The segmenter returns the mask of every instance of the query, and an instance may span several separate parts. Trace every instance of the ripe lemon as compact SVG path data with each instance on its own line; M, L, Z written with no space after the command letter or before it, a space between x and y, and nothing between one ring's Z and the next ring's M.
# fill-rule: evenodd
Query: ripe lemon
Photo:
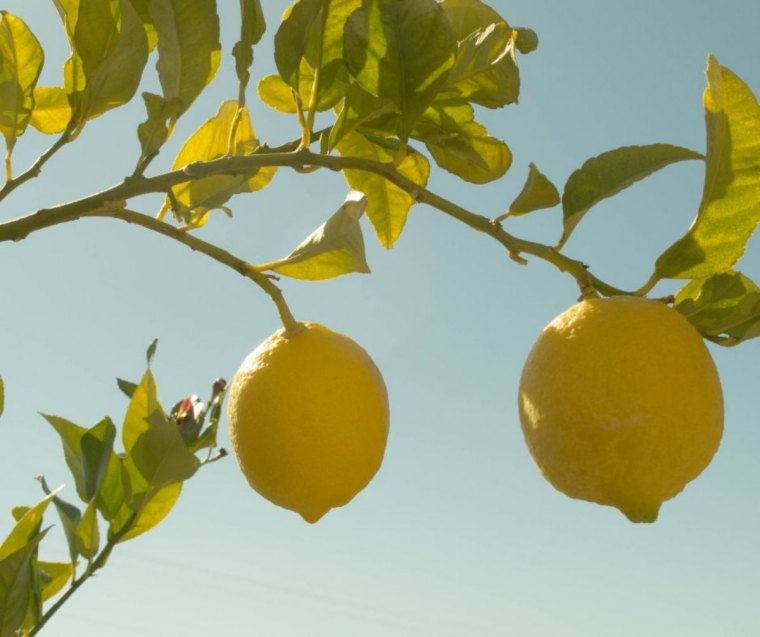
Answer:
M368 354L355 341L315 323L304 323L302 331L288 338L282 329L269 337L245 359L232 382L227 410L230 441L241 468L252 488L275 504L297 512L308 522L315 523L332 508L344 505L366 486L380 467L385 450L389 424L389 409L386 389L381 374Z
M558 316L543 331L530 352L522 374L519 391L519 413L526 442L541 472L557 489L572 497L617 507L633 522L654 522L662 502L675 496L709 464L719 445L723 427L723 397L716 368L697 330L680 314L660 302L637 297L619 296L606 299L585 299Z

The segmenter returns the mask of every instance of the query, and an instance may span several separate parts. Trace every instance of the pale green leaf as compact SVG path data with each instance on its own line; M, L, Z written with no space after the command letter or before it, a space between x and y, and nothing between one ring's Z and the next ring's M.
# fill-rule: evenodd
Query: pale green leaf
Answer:
M505 143L490 136L484 126L474 121L474 112L470 105L463 101L443 102L436 101L422 116L416 123L412 133L413 137L423 141L438 165L448 171L469 182L480 184L491 182L503 176L511 165L512 155Z
M12 553L0 558L0 637L16 637L17 631L23 624L34 592L34 581L32 567L32 558L36 553L39 542L43 539L48 530L30 536L28 541Z
M559 245L562 246L588 210L599 202L616 194L653 173L673 163L687 160L704 159L699 153L685 148L664 144L621 147L601 154L586 161L580 169L571 174L566 183L562 198L564 229Z
M150 14L158 35L158 57L157 68L164 98L168 102L178 99L181 106L174 119L185 112L214 77L221 61L221 46L219 40L219 22L215 0L150 0Z
M280 75L289 86L297 92L305 109L313 107L320 111L331 108L340 100L347 90L349 82L348 72L343 61L343 34L346 21L351 14L361 6L361 0L299 0L286 10L281 24L275 36L275 60ZM312 95L317 71L318 72L317 96Z
M258 82L257 89L258 95L263 102L272 108L280 112L288 114L292 114L297 112L292 88L278 75L267 75Z
M709 57L707 69L708 86L704 94L707 134L707 153L706 172L702 199L696 219L691 225L687 233L660 256L656 264L656 274L662 278L701 278L729 270L741 257L748 241L760 221L760 105L748 86L730 70L720 65L714 56Z
M5 11L0 11L0 61L2 65L2 72L0 76L0 131L5 138L8 151L6 156L9 158L18 137L24 133L30 120L34 105L34 91L44 60L44 53L37 39L21 19Z
M395 131L397 127L395 122L398 115L398 111L392 102L372 95L363 89L359 84L353 82L346 95L338 117L331 130L328 145L329 150L334 148L347 133L357 129L381 129L391 132Z
M151 422L156 421L166 420L166 414L158 399L157 386L152 371L148 368L130 400L125 416L122 428L122 442L126 453L128 454L139 437L150 428Z
M350 71L364 89L372 95L390 100L400 112L398 135L402 140L406 140L414 122L428 107L444 84L454 64L457 39L439 4L433 0L408 0L404 2L393 0L364 0L361 9L353 13L346 23L344 41L344 60Z
M84 476L84 470L82 466L81 451L81 440L87 429L60 417L43 414L42 415L53 427L60 437L62 442L65 460L74 478L78 496L84 501L88 501L85 485Z
M260 270L272 270L280 274L294 278L310 280L323 280L354 272L369 273L369 268L366 262L363 238L359 221L367 206L367 198L360 192L350 192L344 203L328 220L301 243L285 258L259 267Z
M518 101L520 86L520 78L514 55L513 31L506 23L500 22L485 26L466 37L459 45L454 66L446 81L445 91L452 91L469 101L491 108L499 108Z
M724 345L733 345L752 338L760 337L760 290L754 282L740 273L731 271L691 281L677 293L674 308L685 315L705 337Z
M235 59L236 72L240 85L240 100L244 99L246 88L250 79L250 74L249 70L253 62L253 46L259 42L265 31L266 24L260 0L241 0L241 32L240 39L233 48L233 55Z
M62 87L35 87L33 95L35 104L31 115L30 124L39 131L45 134L55 134L64 131L71 120L72 110L68 100L66 90Z
M97 508L108 522L125 519L129 514L128 508L124 504L126 495L123 480L123 461L120 456L112 452L104 475L99 485L95 499Z
M415 202L411 195L378 174L356 170L345 170L344 175L350 187L365 194L368 198L367 215L372 223L380 243L385 247L390 249L401 234L411 207ZM357 157L387 163L392 162L399 149L378 144L357 132L351 132L344 136L336 148L343 157ZM395 170L423 188L427 184L430 168L427 159L417 152L409 151Z
M534 163L529 163L529 174L522 190L509 207L509 214L516 216L523 215L536 210L554 207L560 203L560 196L558 190L550 180L542 173L537 168Z
M11 531L0 546L0 560L1 560L20 550L30 542L39 533L44 514L52 499L57 493L58 489L45 497L33 507L27 509L17 522Z
M478 0L443 0L441 4L444 14L449 22L457 39L462 41L475 32L495 23L506 23L503 17L490 6Z
M275 168L266 167L254 172L240 175L217 175L183 183L173 187L174 198L182 208L173 211L176 217L184 221L192 227L198 227L204 224L210 211L221 207L235 194L250 192L261 189L269 183L276 172ZM178 169L197 161L208 161L227 155L229 148L229 140L234 120L238 115L238 101L226 101L221 106L216 115L204 123L185 143L174 161L173 169ZM248 155L257 149L259 144L252 126L247 108L243 107L240 111L231 154L235 156ZM168 197L162 210L171 209L172 202Z
M47 601L62 591L65 586L74 574L74 566L69 562L62 563L56 562L37 561L37 567L41 582L41 601Z

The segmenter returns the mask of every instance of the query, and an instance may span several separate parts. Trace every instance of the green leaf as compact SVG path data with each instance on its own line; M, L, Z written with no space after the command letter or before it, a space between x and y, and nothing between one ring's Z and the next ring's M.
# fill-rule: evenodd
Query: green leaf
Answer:
M64 85L72 111L73 137L81 130L87 120L92 119L131 100L137 90L148 56L148 41L142 21L129 0L53 0L63 20L72 52L64 67Z
M218 420L217 420L210 423L210 424L201 434L198 438L189 445L189 450L194 453L203 449L212 449L217 446Z
M142 96L146 106L147 120L139 125L137 131L141 147L140 163L155 156L163 145L168 139L171 133L168 122L177 118L181 110L181 102L178 98L167 102L163 97L146 91Z
M156 353L158 344L158 340L159 339L155 338L148 347L146 351L146 362L149 367L151 365Z
M455 35L460 42L475 32L495 23L506 23L502 16L491 7L479 0L442 0L441 6L448 21Z
M55 562L37 561L37 567L42 585L41 592L41 601L46 601L52 598L60 592L66 584L74 575L74 568L72 564L68 562L63 563Z
M31 115L30 124L39 131L45 134L53 134L60 133L65 130L71 119L72 111L66 91L63 87L35 87L33 94L35 105Z
M560 196L558 190L550 180L542 173L537 168L534 163L529 163L529 174L522 190L509 207L509 214L516 216L523 215L536 210L554 207L560 203Z
M760 290L756 284L743 274L736 272L729 272L691 281L678 292L674 308L685 315L705 337L722 345L734 345L746 340L760 336Z
M261 271L270 270L289 277L310 280L323 280L354 272L370 273L366 262L363 238L359 221L367 206L367 199L362 193L354 191L350 193L341 207L322 225L283 259L257 267Z
M53 427L60 437L62 442L65 460L74 478L77 492L79 497L84 501L88 501L87 493L85 488L84 471L82 464L81 453L81 440L87 429L77 425L63 418L51 415L41 414Z
M614 149L586 161L580 169L571 174L566 183L562 199L564 226L564 231L558 246L563 246L574 229L589 209L601 201L618 193L634 183L673 163L686 160L703 159L702 155L691 150L666 144L653 144L644 146L631 146Z
M161 489L146 501L142 502L142 507L127 533L120 538L118 542L124 542L133 539L157 526L165 518L175 505L181 493L183 483L175 483ZM123 523L131 516L132 510L126 507L122 511L124 515L118 519L113 520L109 529L109 538L111 538L123 527Z
M124 503L126 495L123 480L123 459L118 455L112 452L106 470L95 498L97 508L109 524L127 518L130 512Z
M93 499L104 476L113 450L113 445L116 434L116 428L110 418L106 417L102 421L91 428L82 436L80 444L84 486L87 502Z
M662 278L701 278L729 270L741 257L747 243L760 220L760 105L748 86L730 70L720 65L713 55L708 58L707 73L708 87L704 94L707 134L707 153L706 172L702 199L696 219L691 225L687 233L660 256L656 264L656 274Z
M116 379L118 388L129 398L131 399L134 393L138 386L137 384L127 381L123 379L118 378Z
M78 547L79 545L77 537L78 529L82 516L81 512L78 507L68 502L51 492L44 478L40 475L39 480L46 495L52 496L52 500L60 519L68 545L70 560L73 565L79 553Z
M344 38L344 58L346 65L362 87L372 95L390 100L400 112L398 135L403 141L407 140L413 124L428 107L444 84L453 66L457 45L456 37L439 4L433 0L408 0L402 3L395 0L364 0L361 9L353 13L346 24Z
M358 170L345 170L344 175L350 187L365 194L368 199L367 214L376 232L379 242L389 250L401 234L411 207L415 202L411 195L379 175ZM370 140L365 136L352 131L344 136L336 148L342 156L363 158L386 163L391 163L398 153L398 149L388 145L381 145L378 140ZM399 173L422 187L426 186L430 168L427 159L418 152L409 151L396 169Z
M0 60L2 64L2 74L0 74L0 129L5 139L7 147L6 161L7 169L7 178L11 179L10 168L10 156L18 137L24 133L30 120L34 104L33 92L43 65L44 53L40 44L23 20L5 11L0 11Z
M240 85L240 101L244 103L245 90L250 79L249 70L253 62L253 46L259 42L265 31L266 24L261 5L259 0L241 0L241 34L240 39L233 48L233 54L236 66L236 72Z
M366 91L357 83L353 83L347 92L338 117L331 130L327 149L333 149L345 135L354 130L375 130L379 129L391 132L396 130L396 120L399 114L393 103L385 99L374 96Z
M219 40L219 21L217 13L216 0L150 0L150 14L158 36L158 57L157 68L165 102L179 101L180 106L172 122L185 112L214 77L221 61L221 46Z
M0 546L0 560L4 559L10 555L20 550L30 542L39 533L44 514L52 499L60 489L58 489L45 497L33 507L27 509L23 516L17 521L15 526Z
M288 114L293 114L297 112L296 105L293 94L293 89L278 75L267 75L260 80L257 86L257 92L261 100L270 107L280 112Z
M197 161L207 161L228 155L230 135L235 119L239 117L232 149L232 156L250 155L259 145L246 106L238 111L238 102L233 100L224 102L215 116L205 122L184 144L173 164L173 169L178 169ZM209 212L222 207L235 194L250 192L264 188L274 176L276 169L267 167L254 172L240 175L217 175L183 183L173 187L174 198L182 209L173 211L177 218L184 221L191 227L200 227L207 221ZM167 197L161 212L171 209L172 201Z
M158 41L158 35L149 11L150 0L131 0L134 8L142 21L147 38L149 51L153 51Z
M90 562L94 559L99 549L100 536L95 501L95 499L89 503L82 516L76 532L78 553Z
M346 22L350 15L361 6L361 0L299 0L286 10L281 24L275 36L275 61L281 77L299 96L305 108L314 108L320 111L331 108L342 98L348 88L349 76L343 60L343 35ZM317 95L312 95L317 76Z
M23 624L28 610L30 601L34 593L34 581L32 567L32 560L37 551L37 546L47 533L46 530L35 534L22 546L12 553L0 559L0 637L16 637L17 631Z
M504 21L487 25L466 37L459 45L454 66L446 82L445 90L454 92L469 101L491 108L499 108L518 101L520 86L519 72L514 56L513 30Z
M416 123L412 133L413 137L424 142L437 164L446 170L469 182L480 184L491 182L503 176L511 165L512 157L510 150L505 143L488 135L486 128L474 120L473 108L465 102L459 101L440 102L436 101Z
M148 368L131 399L126 412L122 429L122 441L125 450L128 454L139 437L150 428L151 422L155 420L166 420L166 415L158 399L156 382L151 370Z

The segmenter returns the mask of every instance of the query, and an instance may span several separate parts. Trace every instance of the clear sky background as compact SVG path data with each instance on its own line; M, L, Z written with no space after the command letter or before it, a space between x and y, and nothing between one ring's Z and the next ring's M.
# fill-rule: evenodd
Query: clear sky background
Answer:
M711 348L724 383L727 429L719 452L707 471L664 507L654 525L632 525L616 510L566 498L541 479L523 442L516 410L516 386L526 353L543 326L579 295L573 280L534 258L524 269L508 259L499 245L431 209L414 207L404 234L391 252L378 247L369 224L363 221L372 276L354 275L323 283L281 281L296 317L322 323L361 342L383 371L391 401L391 433L384 465L367 490L314 526L252 493L232 458L209 466L189 483L172 515L152 533L118 547L107 568L66 605L44 632L59 637L241 635L276 637L434 637L755 636L760 625L760 403L760 340L731 350ZM76 499L57 436L37 412L57 414L89 427L107 413L120 422L126 403L113 378L140 378L145 348L154 337L161 339L154 367L165 406L190 393L206 394L215 376L231 377L246 354L279 326L272 303L254 285L184 246L112 220L84 220L40 232L17 244L0 244L0 371L6 382L6 412L0 420L0 511L39 500L38 472ZM430 181L433 190L488 217L502 213L520 189L531 160L559 185L589 157L619 145L668 142L704 151L703 72L708 51L760 92L760 5L754 0L647 0L639 2L518 0L492 3L512 24L533 27L542 39L538 51L522 59L521 105L480 114L493 134L506 140L515 154L513 169L498 183L476 188L438 170ZM701 198L703 164L674 165L591 211L567 245L566 252L589 263L596 274L621 287L636 288L648 278L658 254L686 231ZM341 204L348 189L340 176L326 172L303 176L282 170L268 190L233 200L234 221L219 214L198 234L253 262L263 262L286 254ZM53 159L42 176L7 199L0 211L4 220L97 191L131 172L139 150L134 130L144 115L141 101L89 123L80 139ZM220 0L225 60L216 81L179 125L172 141L150 170L167 170L183 140L238 91L230 51L237 34L236 1ZM5 0L3 8L26 19L48 51L42 84L59 84L66 46L52 2ZM260 106L251 90L252 113L258 136L274 145L298 136L296 122ZM550 244L561 234L559 209L508 222L509 231ZM286 1L266 1L270 29L256 52L255 79L272 72L271 41ZM15 164L25 168L51 141L31 131L19 142ZM760 241L755 236L739 269L760 282ZM60 525L43 546L43 559L66 559ZM162 199L148 196L130 203L135 210L156 211ZM151 60L144 87L157 84ZM8 532L12 518L2 513L0 533Z

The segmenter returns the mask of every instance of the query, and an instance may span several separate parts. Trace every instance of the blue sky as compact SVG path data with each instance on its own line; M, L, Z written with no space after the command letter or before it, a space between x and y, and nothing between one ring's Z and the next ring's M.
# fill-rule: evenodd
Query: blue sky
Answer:
M719 454L704 474L664 507L654 525L632 525L617 510L568 499L543 481L527 452L517 419L516 386L527 351L542 327L578 297L573 279L534 259L525 269L510 261L497 244L429 208L417 207L393 251L380 248L364 225L371 276L355 275L319 284L286 280L281 283L296 317L322 323L361 342L384 373L391 401L391 433L384 466L369 487L351 503L312 526L252 493L232 459L209 466L188 484L173 514L154 532L119 547L101 576L86 585L49 625L48 634L69 637L152 635L251 634L272 637L442 637L466 635L538 637L755 635L760 621L760 492L758 398L760 341L730 350L712 349L726 392L726 430ZM0 371L6 382L6 412L0 420L0 511L39 500L38 472L76 498L55 435L37 412L53 413L90 426L106 413L120 420L125 404L113 378L140 376L148 342L160 338L155 370L165 405L189 393L205 394L215 376L230 378L246 354L279 326L271 303L255 286L179 244L111 220L85 220L47 230L17 244L0 244ZM751 0L715 3L668 0L631 3L519 1L491 3L513 24L533 27L542 39L538 51L522 59L521 105L480 115L493 134L506 140L516 157L511 172L497 183L477 188L437 171L430 188L482 214L498 216L520 190L531 160L559 185L589 157L619 145L668 142L704 151L703 70L709 51L760 92L760 5ZM647 279L656 256L684 232L699 204L703 166L692 162L671 167L592 210L568 243L565 252L590 264L595 274L622 287L636 288ZM282 170L268 190L233 201L234 220L217 215L199 235L258 263L285 254L338 207L348 190L340 176L324 172L300 176ZM89 124L79 141L53 159L40 178L7 199L1 210L4 220L106 187L131 172L139 149L134 131L144 115L139 101ZM229 51L237 35L235 3L222 0L224 62L216 81L180 124L152 171L167 170L182 141L237 90ZM53 3L6 0L3 8L26 19L49 53L42 83L59 83L66 47ZM274 145L299 135L295 122L256 103L251 111L258 136ZM558 209L508 222L514 234L552 244L561 232ZM286 1L265 2L270 29L255 55L254 78L272 72L271 39ZM16 166L27 166L50 142L32 131L18 143ZM760 282L760 244L755 236L739 269ZM59 528L43 553L44 559L65 559ZM131 202L138 211L157 211L161 198L147 197ZM146 88L156 82L151 62ZM12 523L0 516L3 535Z

